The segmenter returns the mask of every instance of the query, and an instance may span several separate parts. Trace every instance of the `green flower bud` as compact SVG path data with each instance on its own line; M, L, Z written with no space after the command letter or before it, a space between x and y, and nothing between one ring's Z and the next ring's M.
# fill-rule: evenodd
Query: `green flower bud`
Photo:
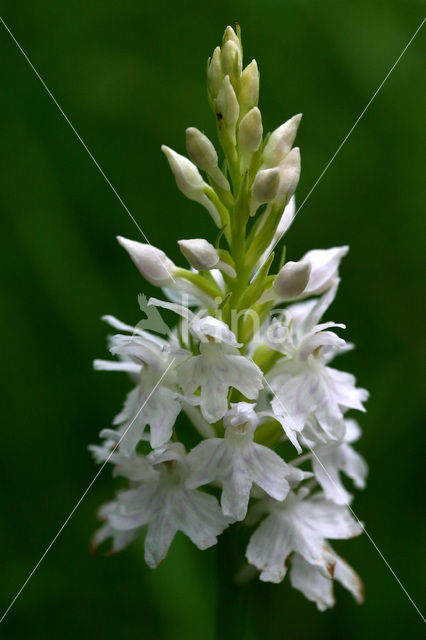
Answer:
M287 154L279 166L280 180L278 191L275 201L280 205L288 202L295 191L300 177L301 164L300 161L300 151L298 147L295 147Z
M277 166L289 152L295 139L302 116L302 114L297 114L273 131L263 151L263 167L270 167Z
M242 117L251 109L258 104L259 86L260 77L256 61L254 59L243 71L240 79L239 102Z
M309 262L305 261L293 262L290 261L284 265L274 280L273 287L274 292L280 299L287 300L293 300L302 294L308 283L311 270L311 266Z
M220 89L215 102L216 106L217 118L224 121L227 126L235 126L239 116L239 106L236 95L231 83L228 74L222 82Z
M171 286L174 282L173 274L176 268L174 264L166 255L163 251L149 244L145 244L118 236L117 239L121 246L125 249L140 272L148 282L156 286Z
M188 261L190 265L199 271L208 270L214 267L219 263L219 257L214 246L204 239L189 239L187 240L178 240L179 247L182 253Z
M213 98L217 96L222 82L223 76L221 62L221 52L220 47L216 47L214 51L207 70L207 87L208 91Z
M207 136L194 127L189 127L186 131L186 147L190 158L197 167L207 172L211 177L222 189L226 190L230 189L229 183L221 171L218 166L218 156L214 146Z
M163 144L161 148L166 156L176 181L176 185L183 194L190 199L198 202L204 206L209 212L217 226L221 227L221 219L218 210L207 196L206 191L213 191L209 185L204 181L197 168L189 159L174 151Z
M239 39L237 35L231 26L227 26L224 33L222 41L222 48L227 42L231 41L234 42L239 48L241 52L241 44Z
M218 156L214 146L207 136L193 126L186 129L186 147L190 158L197 167L207 172L212 167L218 166Z
M243 174L248 167L249 167L252 155L260 146L263 134L262 120L260 111L257 107L253 107L242 119L239 126L238 137L241 159L241 170Z
M222 48L221 53L222 71L223 75L229 75L231 82L234 87L238 87L238 82L241 75L242 67L242 63L241 48L235 44L234 40L228 40Z
M272 168L259 171L255 178L252 190L253 199L259 204L270 202L274 200L277 194L280 181L280 170L277 168Z

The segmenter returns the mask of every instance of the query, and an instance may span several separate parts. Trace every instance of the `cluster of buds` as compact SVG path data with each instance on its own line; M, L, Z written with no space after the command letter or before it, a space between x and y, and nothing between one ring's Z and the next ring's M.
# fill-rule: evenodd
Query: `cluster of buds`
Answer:
M108 315L104 319L120 333L109 338L109 349L118 361L95 360L95 369L126 372L134 384L111 428L101 431L102 444L90 447L98 463L111 462L115 474L128 480L130 485L99 511L104 524L94 535L95 548L109 538L116 552L137 538L145 527L145 560L150 567L157 567L164 559L177 531L185 533L201 550L216 544L217 536L237 521L253 529L244 559L263 581L281 582L288 571L291 584L322 610L334 605L333 581L340 581L360 603L364 594L359 576L332 548L329 540L349 538L362 533L362 524L353 517L349 504L352 498L341 479L342 472L360 489L365 485L368 466L352 445L360 435L359 425L346 413L353 409L362 410L369 393L357 386L353 376L329 366L334 356L353 348L331 329L344 329L345 325L320 321L338 291L340 262L348 250L347 246L309 251L298 261L275 260L274 249L292 223L295 213L295 192L300 174L300 150L293 145L302 116L294 116L265 137L258 103L259 75L256 60L244 67L240 32L227 27L221 47L215 49L207 67L207 94L215 116L223 161L207 136L192 126L185 131L188 158L163 145L163 149L180 192L206 208L219 231L213 244L203 238L181 239L178 246L190 266L178 267L158 248L120 237L119 241L147 282L160 287L166 299L151 298L146 308L160 319L156 326L130 326ZM167 309L177 313L177 325L165 334L159 309Z

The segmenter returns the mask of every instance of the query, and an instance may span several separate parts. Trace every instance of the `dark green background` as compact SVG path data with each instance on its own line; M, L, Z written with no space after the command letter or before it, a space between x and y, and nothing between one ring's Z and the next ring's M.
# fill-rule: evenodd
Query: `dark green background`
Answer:
M298 138L303 168L298 197L300 203L423 18L423 2L292 2L283 0L202 2L145 1L39 2L4 3L4 19L153 244L164 248L173 260L180 261L176 241L183 237L216 237L208 213L178 193L159 147L163 142L183 153L185 127L195 125L214 137L214 121L205 98L204 65L227 24L238 20L242 25L247 63L255 56L261 69L261 105L265 129L272 129L299 110L305 114ZM92 358L105 356L106 327L98 320L103 313L112 313L129 322L138 322L137 293L152 294L114 238L119 234L139 240L137 230L3 27L0 26L1 84L0 196L2 223L1 261L2 421L1 451L0 604L4 610L97 471L85 448L117 413L128 385L124 377L92 372ZM422 517L422 436L421 333L425 325L421 297L424 281L424 166L426 94L424 84L425 32L416 39L304 207L287 237L289 259L297 259L308 249L350 243L351 250L343 265L341 292L327 318L348 323L347 337L357 343L357 350L337 364L354 372L371 393L367 414L360 419L365 434L359 448L370 464L369 488L355 499L355 511L415 601L421 606L424 577L424 521ZM91 559L87 542L96 525L94 510L114 491L109 469L95 483L0 628L1 638L109 638L212 639L216 593L216 550L201 553L179 535L164 565L154 573L143 564L142 541L114 558ZM338 546L366 581L366 604L359 609L343 589L337 589L338 607L322 615L287 583L261 586L253 596L247 638L296 639L421 638L422 621L366 536Z

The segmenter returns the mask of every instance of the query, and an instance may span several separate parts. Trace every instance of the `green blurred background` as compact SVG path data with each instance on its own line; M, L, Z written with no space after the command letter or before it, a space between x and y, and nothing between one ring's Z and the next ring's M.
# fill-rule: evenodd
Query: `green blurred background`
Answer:
M2 16L151 241L178 262L177 238L216 236L207 212L178 193L159 147L163 142L183 153L185 128L193 124L214 137L214 121L207 104L204 85L205 60L219 41L225 26L238 20L242 26L247 63L256 56L261 72L261 106L266 131L301 110L304 117L298 138L304 167L297 197L300 203L423 18L424 2L320 2L273 0L233 0L225 2L122 1L60 2L38 0L30 3L4 2ZM124 377L92 372L91 360L106 356L104 312L132 323L139 320L137 293L153 294L114 239L119 234L139 240L137 230L3 27L1 27L1 157L0 188L2 228L1 304L3 427L0 450L3 523L0 528L0 609L5 609L97 471L85 448L117 413L128 385ZM358 348L337 364L355 373L360 383L372 391L367 414L360 419L365 433L359 447L371 466L368 489L356 498L354 509L416 603L423 605L425 523L422 517L422 400L420 339L425 320L421 297L424 281L424 166L426 93L424 83L425 32L420 33L310 198L287 236L288 257L296 260L307 250L349 243L352 248L342 267L343 285L328 318L348 323L347 336ZM142 542L110 559L90 557L87 540L97 525L94 514L99 504L112 495L114 485L108 469L99 477L1 626L1 638L158 638L213 639L217 579L215 548L202 553L178 535L164 564L155 573L143 564ZM246 638L289 639L421 638L422 621L366 536L338 545L366 582L366 604L359 609L343 589L337 589L338 607L323 614L288 585L260 585L252 591Z

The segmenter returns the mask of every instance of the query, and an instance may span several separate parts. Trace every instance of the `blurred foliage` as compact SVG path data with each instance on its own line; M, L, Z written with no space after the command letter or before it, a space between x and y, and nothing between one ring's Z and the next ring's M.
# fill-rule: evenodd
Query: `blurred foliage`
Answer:
M214 122L204 94L205 63L227 24L238 20L243 28L246 62L255 56L261 68L261 105L265 128L270 130L298 111L305 113L298 139L304 165L297 198L302 201L424 16L423 2L325 2L301 0L224 0L211 3L133 0L80 2L36 0L30 3L3 2L4 19L153 244L180 261L176 240L183 237L216 237L207 213L178 193L159 147L162 142L183 152L185 127L195 125L214 137ZM0 529L1 607L5 609L97 471L86 449L119 408L128 385L123 377L92 372L91 359L105 356L106 327L98 319L107 312L129 322L138 322L137 293L152 294L115 240L118 233L138 240L138 231L3 27L1 27L1 160L2 261L1 302L3 424L1 458L3 524ZM425 32L418 36L304 206L287 237L288 259L297 259L308 249L349 243L352 249L343 266L341 291L328 317L348 324L347 337L357 343L357 350L337 364L355 372L360 383L371 390L360 449L371 467L368 489L356 498L354 509L413 598L420 604L425 569L421 552L425 530L421 512L423 434L420 336L424 327L424 222L423 205L426 92L421 80L425 49ZM1 638L177 638L210 640L213 636L216 595L216 549L201 553L179 535L164 565L156 573L144 566L141 543L112 558L91 558L87 548L98 505L112 495L113 482L107 469L96 482L2 624ZM421 620L368 538L364 536L338 546L366 583L366 604L360 608L339 588L337 608L322 615L287 584L251 587L247 639L421 638Z

